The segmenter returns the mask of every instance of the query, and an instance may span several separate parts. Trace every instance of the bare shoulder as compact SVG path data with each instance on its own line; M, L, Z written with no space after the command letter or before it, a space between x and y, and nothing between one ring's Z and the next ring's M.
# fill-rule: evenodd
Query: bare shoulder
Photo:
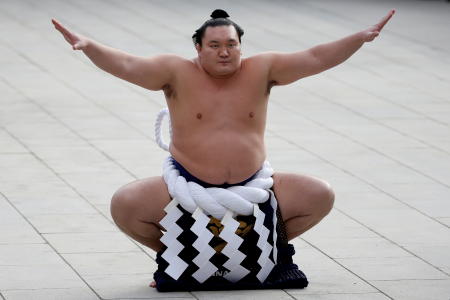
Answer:
M175 66L179 66L183 64L185 64L189 62L189 60L175 54L157 54L159 55L149 56L151 57L146 57L145 60L150 63L155 63L164 65L169 66L167 65Z
M253 74L257 77L268 82L270 81L269 79L272 66L273 62L273 57L272 53L266 52L268 53L260 53L246 58L242 60L242 64L247 73Z
M273 66L276 60L276 58L278 54L277 52L262 52L264 53L259 53L244 59L243 62L244 62L253 69L263 73L266 74L270 73Z
M251 64L258 64L265 65L271 61L272 53L270 52L265 52L263 53L259 53L245 58L241 61Z
M273 64L273 62L276 56L276 52L263 52L265 53L260 53L249 57L244 59L243 58L243 63L249 65L247 66L251 66L252 69L256 69L260 71L264 70L268 72L271 68Z
M244 60L246 60L253 63L258 64L268 65L271 64L274 58L277 54L277 52L262 52L264 53L259 53L255 55L249 57Z
M196 58L187 58L183 57L173 54L163 54L156 57L162 61L164 61L164 63L173 73L174 74L179 74L183 72L197 70L198 65L197 60Z
M156 91L158 90L162 90L165 86L173 84L174 79L180 70L186 69L182 67L193 63L184 58L174 54L161 54L148 57L143 57L131 56L127 62L127 66L126 71L121 78L148 89Z
M317 73L315 70L314 66L317 65L316 61L309 51L299 51L297 52L288 53L278 52L268 52L257 55L254 57L262 64L264 64L269 71L269 81L273 82L277 85L285 85L291 83L300 79Z

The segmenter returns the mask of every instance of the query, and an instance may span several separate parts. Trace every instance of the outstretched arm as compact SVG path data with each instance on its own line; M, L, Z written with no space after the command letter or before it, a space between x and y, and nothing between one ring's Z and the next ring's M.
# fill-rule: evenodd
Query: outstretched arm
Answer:
M386 24L394 14L396 10L392 10L377 24L372 26L365 30L330 43L319 45L305 51L285 54L281 53L271 53L267 54L268 58L271 62L270 76L270 80L279 85L288 84L302 78L316 74L331 68L345 61L361 47L365 42L369 42L375 39Z
M66 28L57 21L52 18L52 22L56 29L61 33L68 43L72 46L73 50L80 50L84 52L94 64L103 70L113 75L130 82L151 90L160 90L171 81L173 66L179 58L174 55L163 55L147 58L131 55L122 51L103 45L93 40L71 31Z

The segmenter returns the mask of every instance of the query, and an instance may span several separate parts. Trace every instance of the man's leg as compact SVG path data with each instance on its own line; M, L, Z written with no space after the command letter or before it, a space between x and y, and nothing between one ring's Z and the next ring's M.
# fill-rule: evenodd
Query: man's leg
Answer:
M170 201L170 196L168 192L167 187L162 177L152 177L130 183L124 186L117 191L112 198L111 203L111 213L114 220L118 227L125 233L137 241L145 245L158 252L163 246L159 239L162 236L161 227L158 222L165 216L164 208Z
M163 209L171 200L165 183L162 177L152 177L127 184L118 190L114 195L111 202L111 213L114 220L120 229L137 241L157 251L161 250L162 244L159 239L162 235L159 222L165 215ZM334 203L334 194L327 182L311 177L285 173L275 173L273 188L279 204L282 216L286 226L288 240L295 238L315 225L328 214Z
M281 213L286 226L287 236L289 240L293 239L309 229L321 221L331 210L334 202L334 193L328 183L316 178L301 175L284 173L275 173L273 177L274 181L273 188L280 207Z

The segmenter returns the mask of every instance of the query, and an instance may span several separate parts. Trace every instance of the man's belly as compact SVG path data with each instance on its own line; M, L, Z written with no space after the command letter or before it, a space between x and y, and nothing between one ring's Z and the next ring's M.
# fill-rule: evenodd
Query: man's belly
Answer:
M217 133L202 138L198 137L179 138L175 137L170 146L170 151L173 157L190 173L201 180L213 184L220 184L227 183L232 184L244 181L250 177L259 170L265 159L265 151L263 138L256 134L228 133Z

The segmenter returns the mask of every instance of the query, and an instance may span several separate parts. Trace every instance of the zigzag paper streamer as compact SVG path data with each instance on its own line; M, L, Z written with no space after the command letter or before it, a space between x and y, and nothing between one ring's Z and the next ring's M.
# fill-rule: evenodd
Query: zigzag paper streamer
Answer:
M264 225L265 214L261 211L258 205L254 205L254 215L256 219L255 221L254 230L258 233L259 237L257 242L257 246L263 251L258 259L258 263L261 267L261 270L257 273L257 277L262 283L266 279L270 272L274 268L274 263L270 259L270 253L273 247L266 241L269 236L270 232Z
M188 264L181 259L178 255L183 249L185 247L176 239L184 230L175 223L183 214L183 212L177 208L178 203L173 199L164 209L167 214L159 223L166 229L166 231L160 240L167 248L161 256L167 261L169 265L166 269L165 272L173 278L177 280L188 266Z
M208 244L214 235L207 229L207 225L210 219L203 212L201 208L197 208L195 212L191 215L195 219L195 223L191 226L191 231L195 233L198 237L193 245L195 249L199 251L199 254L192 261L200 268L192 274L195 279L201 283L202 283L206 280L219 269L210 262L210 258L215 254L215 250Z
M224 265L230 272L224 276L228 280L232 282L236 282L242 278L250 272L249 270L241 266L240 264L246 257L243 253L238 250L239 246L243 243L243 239L237 235L235 233L238 228L239 224L233 217L233 213L231 211L227 211L224 217L221 221L224 227L219 236L221 238L227 242L227 245L223 248L222 253L229 257L229 259Z
M270 194L270 200L271 208L272 206L274 212L273 217L273 242L274 240L273 249L273 261L276 262L277 262L278 253L276 252L278 251L276 243L278 237L277 234L277 229L276 231L278 221L277 217L277 213L276 213L278 208L278 204L273 191L269 190Z

